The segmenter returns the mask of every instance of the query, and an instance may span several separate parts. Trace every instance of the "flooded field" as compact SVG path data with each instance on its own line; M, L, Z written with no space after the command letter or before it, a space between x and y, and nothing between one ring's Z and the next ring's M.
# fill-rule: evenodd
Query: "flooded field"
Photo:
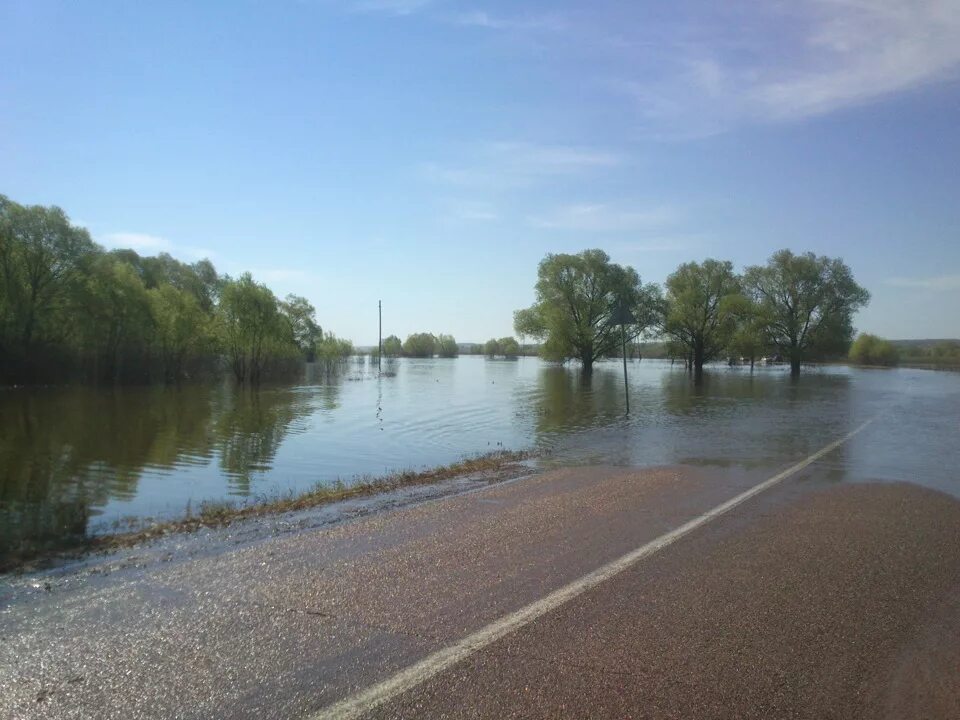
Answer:
M681 367L658 361L630 362L630 415L625 417L622 366L616 362L600 364L588 382L575 370L524 358L513 362L465 356L455 360L396 360L386 363L381 377L369 360L356 359L337 377L310 374L300 383L243 391L230 383L163 388L57 388L0 390L0 549L20 541L83 532L105 532L134 520L178 517L206 501L266 497L308 489L316 484L450 463L466 455L502 449L536 449L544 465L595 462L640 466L679 464L759 472L793 463L873 417L874 424L824 465L828 481L908 480L960 495L960 374L913 370L855 370L843 367L811 368L796 382L781 368L711 367L702 385L695 386Z

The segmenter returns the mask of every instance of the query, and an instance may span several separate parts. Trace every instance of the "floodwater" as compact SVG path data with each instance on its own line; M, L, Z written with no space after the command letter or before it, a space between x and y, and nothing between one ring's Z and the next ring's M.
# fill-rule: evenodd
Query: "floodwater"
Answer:
M178 517L208 500L254 499L307 489L316 484L450 463L466 455L502 449L535 449L545 465L594 462L640 466L686 464L754 474L787 467L873 418L870 427L821 463L828 481L908 480L960 495L960 374L922 370L859 370L836 366L811 369L795 382L783 368L709 367L702 385L694 385L682 367L651 360L629 362L631 415L625 416L622 365L618 362L599 363L588 382L575 370L527 358L511 361L464 357L453 360L388 360L381 376L369 359L357 358L334 378L308 368L302 383L243 390L226 383L175 388L57 388L0 390L0 554L25 539L44 541L86 532L104 532L133 522Z

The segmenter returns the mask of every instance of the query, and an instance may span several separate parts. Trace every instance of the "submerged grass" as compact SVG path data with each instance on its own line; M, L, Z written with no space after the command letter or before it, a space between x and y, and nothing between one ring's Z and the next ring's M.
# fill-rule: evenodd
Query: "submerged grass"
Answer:
M468 457L452 464L421 471L406 470L379 477L362 475L349 484L339 479L331 484L318 484L305 492L276 496L265 496L253 501L204 501L195 513L188 502L184 517L172 521L152 522L146 527L100 535L69 537L55 547L25 544L7 553L0 552L0 573L28 569L28 563L33 564L60 556L98 551L108 551L129 547L172 533L190 533L203 528L222 527L241 520L309 509L353 498L368 496L408 487L431 484L469 475L481 475L492 481L506 479L519 462L531 457L531 453L519 451L499 451L491 453ZM114 524L116 530L126 524L129 528L138 522L132 518Z

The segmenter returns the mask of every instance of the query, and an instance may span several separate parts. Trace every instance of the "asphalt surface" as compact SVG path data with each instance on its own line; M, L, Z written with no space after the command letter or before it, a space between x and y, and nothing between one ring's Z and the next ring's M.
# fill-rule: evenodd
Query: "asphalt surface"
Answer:
M55 577L30 593L18 588L0 600L0 718L304 717L342 700L676 527L766 477L740 470L725 474L685 467L643 470L592 467L564 469L351 522L257 542L212 556L137 567L93 566L80 577ZM369 713L379 717L960 717L960 502L941 493L904 484L826 485L811 468Z

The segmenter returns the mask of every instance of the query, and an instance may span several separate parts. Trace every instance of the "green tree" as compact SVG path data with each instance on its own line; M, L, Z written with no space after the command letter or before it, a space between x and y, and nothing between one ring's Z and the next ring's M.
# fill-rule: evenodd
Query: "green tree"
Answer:
M101 255L92 263L77 297L77 332L84 354L92 365L92 373L96 380L119 382L125 377L142 381L146 379L146 359L148 355L149 341L155 329L149 294L140 277L131 266L108 255Z
M458 356L459 352L459 348L454 336L450 335L441 334L437 336L437 353L440 358L454 358Z
M34 349L38 336L49 342L62 342L70 331L69 322L63 313L70 295L81 281L83 270L97 249L86 230L72 225L64 212L58 207L23 206L0 194L0 326L0 351L15 358L16 372L29 371L35 362Z
M289 327L281 313L277 299L266 286L255 282L249 273L245 273L237 281L227 281L222 290L219 308L219 314L225 347L231 367L238 382L258 383L268 362L272 357L288 355L295 347Z
M804 358L815 352L844 352L849 347L853 332L852 315L869 302L870 293L855 282L851 270L842 260L808 253L796 255L789 250L781 250L773 255L765 266L748 267L743 276L746 290L759 305L764 318L768 341L790 359L792 375L798 376Z
M573 358L579 359L585 374L591 373L595 360L613 353L620 342L620 328L614 323L613 312L615 303L622 303L633 315L636 321L625 328L628 340L637 338L658 320L661 307L659 288L654 285L642 285L638 274L633 268L611 263L608 255L601 250L594 249L575 254L548 254L539 264L535 304L529 308L514 312L514 326L517 334L544 340L540 353L549 360L564 361Z
M501 338L497 341L499 348L499 354L500 354L509 359L514 359L519 355L520 347L516 339L511 336Z
M435 351L436 341L435 336L429 333L418 333L409 335L404 342L402 347L404 355L411 357L415 357L424 358L433 357Z
M176 382L184 378L186 361L213 349L210 318L203 310L199 300L191 293L168 284L164 284L147 291L155 329L153 340L162 368L163 377L166 382Z
M290 293L284 301L280 303L280 311L288 321L294 342L307 362L314 362L316 355L316 343L323 338L322 329L316 321L316 314L314 306L305 298Z
M856 364L883 366L894 366L898 364L900 357L898 348L887 340L871 334L861 333L851 345L849 353L849 359Z
M739 281L730 262L708 259L701 263L691 262L683 264L667 278L666 314L663 327L666 334L678 344L688 358L697 377L702 376L704 363L716 357L729 343L736 328L737 314L743 303Z
M387 357L399 357L402 353L402 341L395 335L391 335L383 340L383 354Z
M756 358L763 354L767 346L765 327L756 314L750 312L746 317L741 316L730 343L731 350L737 357L749 359L751 372L754 368Z
M491 338L483 345L483 351L486 356L493 358L501 354L500 342L497 339Z
M355 350L351 341L339 338L334 333L325 333L316 346L316 355L319 360L328 364L340 362L355 354Z

